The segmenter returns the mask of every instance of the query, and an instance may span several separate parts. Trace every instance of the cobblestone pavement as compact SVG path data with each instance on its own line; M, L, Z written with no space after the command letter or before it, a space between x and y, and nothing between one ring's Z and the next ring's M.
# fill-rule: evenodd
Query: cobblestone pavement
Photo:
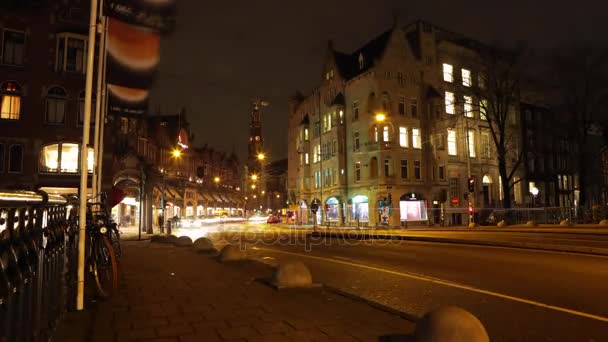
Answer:
M413 323L390 313L376 309L364 303L321 290L291 290L277 291L257 279L270 276L272 270L267 266L249 261L225 264L220 264L211 257L197 254L189 249L141 241L123 243L123 259L120 264L122 277L120 289L111 300L89 303L85 312L67 314L54 337L57 341L295 341L407 341L414 328Z

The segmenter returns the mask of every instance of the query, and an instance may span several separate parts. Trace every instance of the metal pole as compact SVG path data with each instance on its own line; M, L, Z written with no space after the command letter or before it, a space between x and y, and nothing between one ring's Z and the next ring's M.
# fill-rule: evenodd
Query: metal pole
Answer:
M97 0L91 0L88 43L87 62L85 89L85 101L82 144L81 145L80 176L80 197L79 220L78 267L77 308L78 312L84 309L84 281L85 253L87 197L88 164L87 160L89 139L92 95L93 71L97 18L97 12L98 4Z
M106 73L105 71L107 59L106 47L107 39L107 18L105 18L104 23L104 44L103 55L101 55L103 59L103 71L101 77L103 81L102 83L101 92L96 95L101 98L101 109L100 118L98 118L98 124L100 128L99 137L99 146L98 150L95 154L96 159L97 163L97 189L100 191L102 187L103 160L104 146L104 134L107 117L106 113L107 109L108 99L106 95L107 88L106 79Z
M97 79L95 111L94 149L94 162L92 183L93 191L93 196L97 196L100 190L98 186L98 170L99 156L100 134L100 128L103 124L100 119L101 115L100 111L101 107L101 90L103 82L104 62L105 48L106 18L100 10L100 19L101 23L99 52L100 50L97 66ZM103 8L103 0L100 0L100 8Z
M464 116L465 126L466 151L467 163L467 188L468 186L468 181L471 177L471 164L470 159L469 136L468 119L465 112ZM468 207L473 209L474 201L473 197L474 193L469 191L468 196ZM473 211L469 211L469 223L474 223L474 218Z

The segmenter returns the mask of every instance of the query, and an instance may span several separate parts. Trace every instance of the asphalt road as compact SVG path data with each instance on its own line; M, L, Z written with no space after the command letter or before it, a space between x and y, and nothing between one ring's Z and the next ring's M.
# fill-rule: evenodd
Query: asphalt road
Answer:
M484 323L493 341L608 341L608 258L588 255L454 244L413 242L409 241L379 241L307 240L283 233L280 238L267 233L262 240L262 232L269 230L264 226L236 225L227 230L246 229L250 232L244 236L251 244L249 249L251 256L264 262L277 263L286 259L300 259L310 266L315 281L416 316L422 316L426 311L441 305L458 305L472 312ZM553 234L549 237L515 234L510 237L499 232L500 238L520 239L525 238L546 239L552 243L557 239L575 244L587 244L590 236ZM230 233L213 233L212 238L221 246L223 238L236 236ZM485 235L486 240L495 235Z

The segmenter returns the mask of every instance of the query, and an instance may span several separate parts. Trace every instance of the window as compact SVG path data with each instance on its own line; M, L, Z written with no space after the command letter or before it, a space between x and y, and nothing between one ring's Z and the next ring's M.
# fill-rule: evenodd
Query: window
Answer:
M374 142L378 142L378 127L374 125L373 127L374 135Z
M437 149L438 150L444 150L445 148L445 139L443 134L437 134L435 137L434 142L435 146Z
M8 173L21 173L23 168L23 145L11 145L9 151L9 164Z
M407 179L408 177L408 161L406 160L401 160L400 167L401 165L401 178L403 179Z
M473 109L472 105L473 101L471 96L464 96L464 114L466 117L473 118L474 116Z
M398 109L399 114L404 115L405 115L405 105L406 107L405 101L405 97L403 96L399 96L399 100Z
M344 112L345 111L341 110L339 112L339 121L341 125L344 123Z
M422 148L421 147L421 137L420 130L417 128L413 128L412 131L412 144L413 148L418 149Z
M448 154L454 156L458 155L457 154L456 134L456 131L452 129L448 129Z
M454 93L450 92L445 92L445 112L448 114L455 114L454 105Z
M416 180L420 180L421 178L421 163L419 160L415 160L417 161L414 161L414 176Z
M307 151L304 155L304 163L307 165L309 165L310 160L309 158L309 154Z
M324 183L326 187L329 187L331 183L330 182L330 170L331 169L327 168L325 169L324 182Z
M87 37L75 34L68 33L58 34L57 45L57 52L56 69L59 71L84 73L86 62L86 46Z
M479 88L484 89L486 88L486 83L487 78L483 73L479 73L478 76L478 84Z
M337 169L333 169L332 172L333 185L337 185L337 181L338 177Z
M304 141L309 141L309 130L308 128L304 128Z
M365 65L364 62L365 62L362 53L360 53L358 59L359 64L359 68L362 70L363 69Z
M491 158L490 141L490 136L488 133L484 132L485 133L481 133L481 145L482 151L481 151L483 159L484 158Z
M354 152L359 152L360 148L359 136L359 132L355 132L353 133L353 137L354 143L353 141Z
M482 99L481 101L480 99L480 119L482 120L486 120L487 122L487 116L488 102L486 99Z
M354 101L353 104L353 120L358 120L359 116L359 106L358 101Z
M467 131L468 148L470 157L476 157L475 142L475 131L471 129Z
M390 100L389 95L385 93L382 97L382 107L385 112L389 111L390 104Z
M443 80L447 82L453 82L453 66L449 64L445 63L443 65Z
M398 85L402 87L404 86L404 76L403 72L397 72L397 77Z
M58 172L61 173L78 173L80 165L80 149L78 144L72 143L61 143L59 144L48 145L42 148L41 155L41 172L54 173ZM92 173L94 160L93 155L93 148L88 148L87 156L88 171Z
M385 159L384 164L384 174L386 177L390 176L390 161L389 159Z
M361 164L360 162L356 162L355 165L355 182L359 182L361 179Z
M332 156L336 155L337 151L337 140L333 140L332 145Z
M408 140L407 131L407 127L399 127L399 141L400 147L408 147Z
M120 119L120 131L122 134L126 134L128 133L128 129L129 123L128 118L122 117Z
M388 142L390 141L389 132L389 128L388 126L384 126L383 129L383 142Z
M318 121L314 123L313 130L313 138L318 138L320 134L320 122Z
M85 108L85 93L83 90L79 95L79 99L78 120L78 125L82 126L84 122ZM95 93L92 94L91 105L91 112L90 123L94 125L96 117L96 103L95 105L96 100ZM127 130L128 128L128 123L127 121L126 128ZM126 129L124 134L128 133ZM121 125L122 123L122 119L124 118L121 118Z
M441 180L445 180L445 167L443 166L439 166L438 169L439 179Z
M2 49L2 64L13 65L23 65L24 60L25 38L25 33L21 31L17 31L5 29L3 30Z
M0 173L3 173L5 169L5 146L4 144L0 144Z
M315 171L314 174L314 185L315 189L318 189L320 186L320 171Z
M45 119L46 123L53 124L64 124L65 120L65 114L67 98L67 94L63 88L57 87L53 87L48 90L47 94L46 103L46 114Z
M459 179L457 178L450 178L449 181L449 189L450 199L455 198L459 198L460 189L459 183Z
M412 117L417 117L417 100L416 98L412 98L410 104L411 109L411 113Z
M20 116L21 94L21 88L17 83L13 82L4 82L0 87L0 100L1 104L0 113L0 119L13 120L19 120Z
M462 82L463 86L469 87L472 85L471 72L470 70L466 69L461 69Z

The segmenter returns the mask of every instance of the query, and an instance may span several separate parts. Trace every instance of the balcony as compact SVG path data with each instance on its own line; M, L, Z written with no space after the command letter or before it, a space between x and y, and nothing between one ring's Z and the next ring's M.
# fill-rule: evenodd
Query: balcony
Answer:
M369 142L365 143L366 151L368 152L372 152L384 150L390 150L394 147L398 145L393 142L387 142L380 141L376 142Z

